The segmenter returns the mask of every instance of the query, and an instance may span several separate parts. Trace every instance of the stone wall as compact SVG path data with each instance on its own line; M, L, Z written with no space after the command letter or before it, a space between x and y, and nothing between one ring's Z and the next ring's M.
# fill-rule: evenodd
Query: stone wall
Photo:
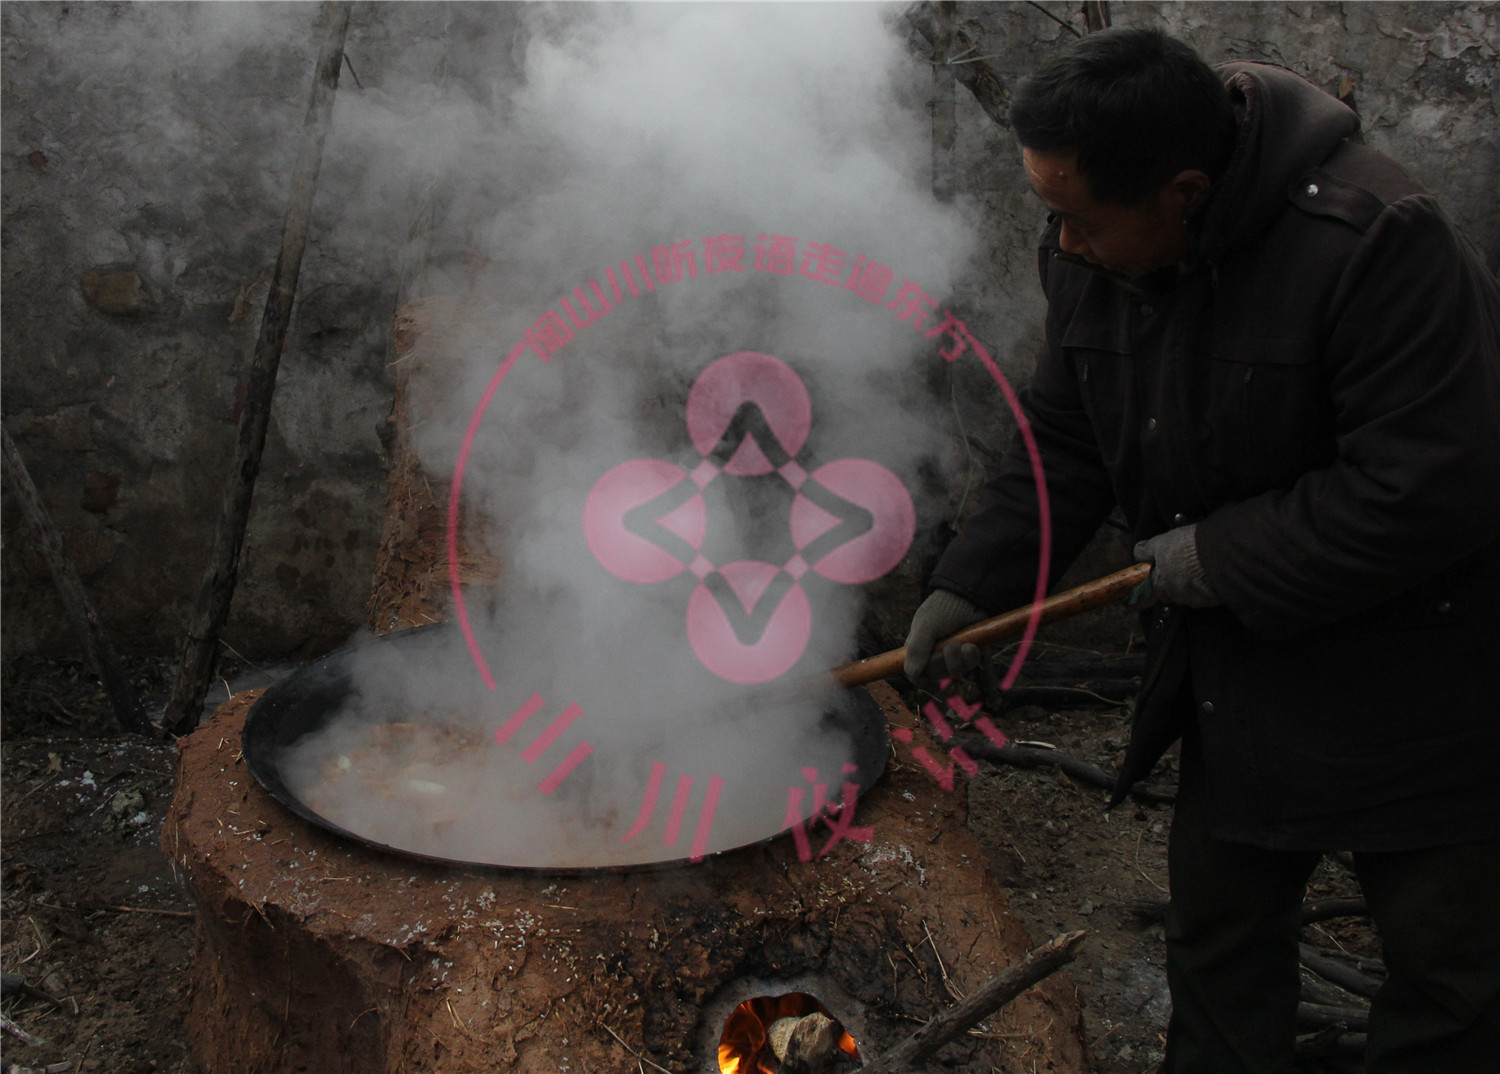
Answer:
M4 11L4 418L109 630L125 651L164 652L175 647L207 562L248 368L275 259L321 31L318 4L98 4L6 4ZM510 77L514 14L503 4L483 13L486 41L500 54L480 58L462 23L478 14L442 5L356 5L304 263L226 641L247 654L322 650L346 637L361 620L383 513L386 422L391 406L389 331L409 232L421 207L420 167L383 171L372 183L367 146L350 132L348 118L363 102L403 95L411 84L442 83L455 93L482 92L442 73L463 61L497 84ZM7 502L4 518L4 651L8 662L21 653L75 648L43 562L31 552L22 520Z
M96 4L7 4L3 7L3 414L107 624L123 649L159 653L173 649L204 568L248 362L279 234L318 38L318 7L308 4ZM391 312L401 298L436 290L463 264L470 228L455 190L503 199L508 177L452 167L417 143L373 137L370 117L384 109L402 139L448 119L453 101L479 106L500 126L520 74L528 24L557 30L553 10L531 5L357 4L305 263L227 641L247 654L326 649L360 624L383 510ZM1356 103L1370 143L1397 156L1434 189L1495 265L1500 265L1500 124L1497 120L1500 6L1468 3L1141 3L1108 5L1116 25L1164 25L1212 59L1247 58L1278 61ZM1018 150L960 86L955 96L957 198L975 205L986 255L955 297L1012 377L1023 380L1036 350L1041 312L1031 247L1042 216L1020 173ZM74 649L46 571L8 501L4 515L4 656ZM959 6L988 63L1011 82L1084 27L1079 4L974 3ZM936 386L974 432L1000 425L961 381ZM913 56L907 98L919 110L931 98L932 68ZM946 475L958 487L983 467L977 456ZM415 265L436 271L417 283Z

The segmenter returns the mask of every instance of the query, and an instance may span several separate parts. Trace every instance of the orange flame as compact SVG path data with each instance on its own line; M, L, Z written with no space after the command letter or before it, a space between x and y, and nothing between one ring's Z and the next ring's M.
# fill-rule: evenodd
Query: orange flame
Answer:
M779 1063L768 1044L767 1029L780 1018L799 1017L816 1012L834 1018L833 1014L814 997L806 993L797 992L776 996L756 997L739 1004L726 1022L718 1049L719 1071L723 1074L776 1074ZM838 1044L840 1050L859 1062L860 1058L856 1042L839 1024L842 1034Z

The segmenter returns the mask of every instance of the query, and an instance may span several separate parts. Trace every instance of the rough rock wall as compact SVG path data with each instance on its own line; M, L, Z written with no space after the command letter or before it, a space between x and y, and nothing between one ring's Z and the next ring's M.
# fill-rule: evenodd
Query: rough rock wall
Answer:
M158 652L174 647L207 563L250 361L280 236L321 30L319 4L100 4L5 4L3 22L4 417L95 602L121 649ZM384 439L392 392L387 341L408 234L422 206L418 160L406 169L370 168L372 147L349 119L414 80L443 93L488 93L509 75L515 20L507 4L482 13L424 5L356 5L306 253L226 641L247 654L325 649L360 623L384 507ZM74 648L45 566L30 550L19 511L4 514L4 655ZM470 86L448 76L450 66L484 74ZM483 35L464 27L483 15Z
M206 561L242 385L276 248L318 34L314 4L5 4L3 28L4 416L99 608L123 648L159 652L174 645ZM343 121L383 101L432 102L434 118L454 95L503 107L518 68L527 5L356 5L344 73L228 639L246 653L326 648L361 622L384 499L382 438L390 405L389 328L412 228L426 229L425 263L461 264L464 221L443 217L443 192L505 178L445 174L416 147L370 146L366 127ZM1433 188L1490 259L1500 262L1499 6L1473 3L1111 3L1116 25L1165 25L1210 57L1279 61L1357 104L1371 144L1392 152ZM1022 177L1016 146L961 87L955 92L955 192L978 207L988 257L956 297L1013 379L1024 380L1038 345L1041 311L1031 248L1042 214ZM1080 4L962 3L980 55L1011 83L1084 27ZM74 648L43 563L29 552L18 511L4 512L4 655ZM932 385L974 434L992 441L1003 432L977 367ZM956 509L988 461L981 450L957 451L949 479ZM913 59L910 104L921 109L932 95L930 67ZM408 169L371 169L392 154L413 157ZM396 93L416 83L428 96Z
M1117 25L1158 23L1193 44L1214 61L1237 59L1276 62L1349 102L1361 116L1366 143L1396 158L1433 192L1486 255L1491 270L1500 270L1500 145L1500 6L1493 3L1196 3L1120 4Z

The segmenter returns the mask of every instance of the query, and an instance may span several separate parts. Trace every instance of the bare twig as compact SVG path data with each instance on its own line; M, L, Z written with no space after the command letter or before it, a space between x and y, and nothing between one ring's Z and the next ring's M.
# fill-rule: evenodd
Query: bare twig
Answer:
M925 936L932 949L937 962L942 982L946 990L955 1001L963 1001L964 995L952 982L946 969L934 938L925 920L923 920L922 925Z
M165 909L133 907L117 905L100 906L99 909L114 912L142 914L182 918L195 918L196 914L192 911L182 911Z
M195 912L165 909L133 907L118 905L81 903L73 902L48 902L37 900L35 905L50 909L67 910L87 914L106 912L131 913L188 918L196 917Z
M655 1070L661 1071L665 1074L672 1074L672 1072L639 1054L607 1024L601 1020L597 1023L610 1034L639 1064L643 1063L648 1064Z
M1035 0L1027 0L1028 5L1034 8L1070 32L1076 37L1082 37L1083 35L1078 29L1065 20L1050 11L1041 4Z

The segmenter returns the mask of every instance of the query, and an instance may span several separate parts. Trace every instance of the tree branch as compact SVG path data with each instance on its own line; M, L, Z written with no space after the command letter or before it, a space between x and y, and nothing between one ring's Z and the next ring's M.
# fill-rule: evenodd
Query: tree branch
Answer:
M960 1036L1000 1007L1073 960L1087 931L1078 931L1058 936L1032 951L1021 960L992 978L953 1008L936 1016L896 1047L867 1063L861 1070L861 1074L908 1074L945 1045Z

